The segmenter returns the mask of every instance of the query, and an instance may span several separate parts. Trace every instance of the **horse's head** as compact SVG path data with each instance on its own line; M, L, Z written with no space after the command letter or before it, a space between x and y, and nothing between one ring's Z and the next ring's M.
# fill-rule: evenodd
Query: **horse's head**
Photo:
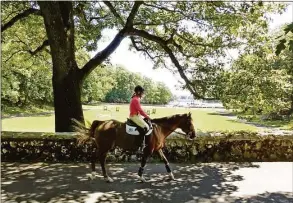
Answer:
M195 130L192 120L191 113L187 113L189 114L183 114L182 119L181 117L181 121L178 127L179 128L188 135L190 139L194 139L196 136Z

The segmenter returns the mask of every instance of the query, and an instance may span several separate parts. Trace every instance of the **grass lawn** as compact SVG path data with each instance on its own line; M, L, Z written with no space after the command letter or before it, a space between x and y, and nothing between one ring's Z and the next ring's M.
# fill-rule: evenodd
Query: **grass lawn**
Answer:
M249 130L254 131L258 129L253 126L246 124L236 122L227 117L218 115L211 114L216 110L208 109L198 109L176 108L166 108L158 107L144 106L144 110L148 110L152 113L152 109L156 109L156 113L151 115L151 118L155 118L169 116L174 114L187 113L190 111L192 115L196 129L200 131L223 131L227 130L231 131L235 130ZM54 114L50 115L33 116L25 117L20 117L8 118L2 119L2 131L30 131L34 132L38 131L43 132L54 132ZM97 119L102 120L107 120L111 118L116 119L120 121L125 121L127 117L129 112L128 105L102 105L98 106L84 106L84 113L85 119L91 122L92 121ZM116 107L119 107L119 112L116 112ZM107 106L107 110L104 110L104 106Z

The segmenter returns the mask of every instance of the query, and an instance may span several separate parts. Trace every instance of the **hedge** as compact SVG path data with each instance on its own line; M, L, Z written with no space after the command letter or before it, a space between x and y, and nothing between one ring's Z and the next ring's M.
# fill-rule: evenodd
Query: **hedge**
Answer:
M178 136L172 136L166 140L166 145L164 149L165 154L169 161L174 162L188 162L192 163L201 162L222 162L273 161L293 161L293 135L277 136L272 135L260 136L256 132L242 131L237 132L211 132L204 136L198 136L195 140L191 141ZM13 161L32 162L36 161L53 162L89 162L91 154L95 149L92 145L76 146L76 138L74 133L62 133L14 132L9 132L3 131L1 137L1 157L2 161ZM131 161L126 158L134 157L133 154L125 154L119 149L109 153L106 161L114 162ZM152 157L152 161L159 161L159 156L155 153ZM138 161L136 158L132 161Z

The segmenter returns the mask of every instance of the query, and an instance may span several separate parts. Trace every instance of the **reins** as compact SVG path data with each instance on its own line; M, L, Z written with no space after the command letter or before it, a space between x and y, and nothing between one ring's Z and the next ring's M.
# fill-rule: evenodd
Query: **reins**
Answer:
M163 128L165 128L170 131L171 131L171 133L175 132L176 133L180 135L186 136L185 137L186 139L188 135L185 133L181 133L177 131L176 132L176 128L175 130L171 130L170 128L154 123L151 124L153 125L154 124L159 126ZM193 138L191 143L193 144L195 142L195 138L194 140Z
M187 134L186 133L182 133L177 131L176 132L177 128L173 130L169 128L166 126L160 125L156 123L152 123L166 129L170 131L172 132L170 133L174 133L174 132L180 135L187 136Z

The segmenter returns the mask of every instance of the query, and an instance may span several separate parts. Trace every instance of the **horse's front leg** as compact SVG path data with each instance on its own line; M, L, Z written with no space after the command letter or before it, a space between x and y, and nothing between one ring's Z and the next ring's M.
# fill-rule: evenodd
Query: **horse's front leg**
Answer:
M158 149L158 152L160 156L163 160L165 164L165 167L167 171L169 174L169 176L171 180L175 180L173 173L170 167L169 163L162 150L161 148L159 151Z
M151 155L153 151L149 146L147 146L143 149L143 153L141 161L141 165L138 171L138 174L139 178L142 182L146 182L145 178L143 176L144 167L145 167L147 160Z

